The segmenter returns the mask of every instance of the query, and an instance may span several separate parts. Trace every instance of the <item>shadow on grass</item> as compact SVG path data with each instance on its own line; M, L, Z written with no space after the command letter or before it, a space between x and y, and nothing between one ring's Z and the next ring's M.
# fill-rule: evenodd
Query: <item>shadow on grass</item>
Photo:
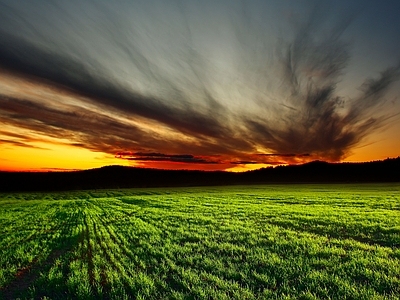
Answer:
M56 260L63 256L70 251L79 243L80 235L70 235L72 228L76 225L71 218L71 216L64 212L60 211L55 216L56 219L64 220L62 228L59 237L54 239L49 246L51 250L45 259L38 258L34 259L31 263L23 268L18 270L14 279L5 286L0 289L0 299L16 299L26 294L31 286L32 287L41 275L41 274L48 273L54 264Z
M65 246L61 248L60 245L52 250L45 260L43 261L34 260L31 264L21 269L15 274L15 278L6 286L0 292L0 299L15 299L19 296L25 294L26 292L39 277L41 273L48 273L51 268L57 259L64 255L74 247L78 242L78 238L75 236L63 240L62 246Z

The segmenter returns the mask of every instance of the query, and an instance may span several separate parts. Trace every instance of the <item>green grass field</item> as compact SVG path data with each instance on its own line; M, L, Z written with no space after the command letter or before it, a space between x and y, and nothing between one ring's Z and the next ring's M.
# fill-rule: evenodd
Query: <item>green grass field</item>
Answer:
M116 190L46 193L0 194L0 299L269 299L400 299L400 184L376 184L369 185L286 185L226 187Z

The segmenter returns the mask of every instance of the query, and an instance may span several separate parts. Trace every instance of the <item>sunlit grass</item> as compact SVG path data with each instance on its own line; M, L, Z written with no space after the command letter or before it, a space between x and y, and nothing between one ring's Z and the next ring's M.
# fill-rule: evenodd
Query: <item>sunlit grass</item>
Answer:
M0 194L0 297L7 299L22 298L141 299L400 299L400 185L307 185L125 190L48 193Z

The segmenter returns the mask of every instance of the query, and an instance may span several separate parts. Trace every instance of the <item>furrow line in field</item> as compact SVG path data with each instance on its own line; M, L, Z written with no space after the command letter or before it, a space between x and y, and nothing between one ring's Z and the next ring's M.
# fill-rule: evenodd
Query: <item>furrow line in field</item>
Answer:
M83 251L82 252L83 260L86 260L88 264L88 271L89 281L91 288L92 291L96 299L100 298L99 297L97 290L95 286L94 268L93 257L93 250L92 245L90 241L89 232L90 230L85 216L84 220L84 224L85 228L83 233L82 246ZM85 248L88 250L84 252ZM86 243L86 247L84 246Z
M111 299L111 278L108 278L107 270L104 258L107 254L101 244L103 243L102 238L100 237L97 229L96 220L94 220L92 214L88 218L89 222L88 225L90 225L88 229L89 237L89 242L92 246L92 250L96 257L93 256L94 260L101 258L101 260L98 264L94 264L93 272L98 272L99 275L98 278L100 280L99 285L103 299ZM106 261L108 262L108 258Z
M65 259L66 267L65 271L67 275L64 279L65 283L66 291L70 296L75 299L80 298L88 298L88 296L92 294L91 285L88 283L89 279L87 267L86 252L86 244L84 219L85 217L83 213L77 226L75 230L77 234L77 245L74 249L70 256Z
M54 260L50 261L50 265L45 267L41 272L40 278L35 283L32 290L25 296L28 298L34 297L40 299L47 297L58 299L67 293L67 287L69 283L69 279L72 273L71 263L80 259L79 253L81 248L81 241L83 237L80 221L83 217L75 202L73 205L67 206L72 209L68 215L62 214L58 215L65 225L62 229L59 240L61 242L53 249L56 256ZM56 281L58 284L54 285Z
M115 232L114 227L111 223L107 224L105 223L103 218L99 218L100 221L106 231L108 236L110 237L114 244L118 245L117 250L122 255L123 255L133 262L134 262L135 258L135 256L133 252L127 247L127 241L122 236ZM133 275L135 274L131 274L129 275ZM139 267L139 265L136 266Z
M23 293L39 278L41 273L46 273L49 271L56 260L72 249L74 243L69 243L69 247L63 243L64 247L65 248L61 248L60 245L63 238L68 232L72 227L68 226L64 227L60 234L60 237L57 238L58 234L53 234L50 240L46 241L46 245L48 245L50 251L46 258L43 260L39 258L35 259L32 263L22 269L20 269L16 275L14 280L9 283L2 291L4 299L15 299L17 294Z
M82 282L78 283L73 283L80 289L88 293L87 289L90 289L90 294L95 296L95 299L102 298L103 293L99 291L100 285L100 280L101 279L97 280L95 274L95 267L94 256L95 250L92 243L90 238L91 234L91 230L88 221L90 218L90 210L87 206L88 202L81 199L79 203L80 207L80 211L79 212L81 216L79 226L81 230L79 242L79 247L78 251L79 255L76 260L80 263L79 270L75 270L76 268L75 264L70 263L70 274L72 271L72 276L77 273L81 272L80 276L82 280L86 282L88 286L87 287L83 286ZM84 294L79 294L79 297L88 297L88 295Z
M144 258L143 254L136 253L129 248L130 242L126 239L127 235L126 231L120 232L114 225L119 219L115 219L111 217L111 219L107 219L104 217L105 213L104 209L107 209L114 212L114 206L102 206L103 214L98 216L103 229L105 228L104 235L110 238L117 247L115 248L114 257L118 258L118 265L120 264L125 272L122 276L125 284L126 290L134 291L134 294L149 293L149 289L155 289L160 290L164 288L161 283L152 279L152 278L147 275L148 267L151 265L148 260L151 259L147 254ZM135 220L140 220L140 222L145 222L140 219L135 218ZM153 257L153 254L147 253L152 257Z
M118 272L118 276L122 282L124 293L129 292L129 294L134 294L134 284L131 279L137 274L135 274L129 270L129 266L123 258L125 255L117 243L114 242L109 233L107 229L107 225L101 222L100 218L92 220L95 222L93 224L97 242L102 252L112 269ZM96 226L96 224L100 224L100 226Z
M56 232L51 235L47 234L47 238L32 238L27 241L23 243L17 244L14 242L10 245L8 245L7 250L0 258L0 265L3 265L3 261L7 262L20 259L19 258L33 257L24 265L19 267L16 271L14 275L14 279L9 278L11 283L16 280L24 274L28 273L32 268L32 266L38 264L44 259L45 255L51 252L51 248L47 249L56 242L53 241L58 237ZM36 225L33 231L32 236L38 236L42 235L37 226ZM54 215L53 209L46 211L46 215ZM35 211L35 215L39 213L40 210ZM54 227L58 225L57 224L52 226ZM30 256L26 256L27 253Z

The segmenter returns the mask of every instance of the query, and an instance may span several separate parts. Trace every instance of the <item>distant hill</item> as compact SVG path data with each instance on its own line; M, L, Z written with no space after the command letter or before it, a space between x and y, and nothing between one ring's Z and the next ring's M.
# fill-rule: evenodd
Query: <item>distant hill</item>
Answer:
M69 190L115 188L199 186L246 184L291 183L357 183L380 182L400 182L400 157L378 161L359 163L331 163L316 161L300 165L295 165L271 167L240 173L217 171L162 170L117 166L108 166L100 168L81 171L63 172L0 172L0 192L23 191L50 191Z

